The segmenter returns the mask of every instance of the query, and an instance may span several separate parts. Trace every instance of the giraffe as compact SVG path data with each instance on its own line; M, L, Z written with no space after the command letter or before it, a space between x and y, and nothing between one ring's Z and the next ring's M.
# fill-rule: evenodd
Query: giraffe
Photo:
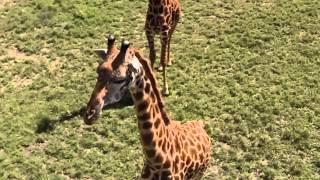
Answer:
M86 110L83 116L84 119L87 124L91 124L96 121L99 117L102 109L108 105L114 104L124 99L130 99L131 97L128 89L128 85L124 82L110 82L107 84L103 84L101 80L98 79L93 92L89 101L87 104ZM106 40L107 42L107 49L94 49L95 53L103 60L99 65L100 66L112 63L119 53L119 49L116 48L115 44L115 36L111 33ZM97 70L98 74L100 72ZM99 92L98 97L97 92Z
M181 15L181 9L180 5L179 0L149 0L148 10L147 13L145 25L145 32L147 39L150 52L149 53L149 58L151 62L152 68L154 64L156 57L156 53L154 43L154 38L156 34L160 34L161 44L161 49L160 58L161 68L163 75L163 95L169 95L169 90L167 81L166 76L166 65L170 66L172 63L170 57L170 44L172 35L175 30L177 24Z
M128 83L130 93L133 99L138 122L138 127L140 135L140 139L143 149L145 159L143 169L141 175L141 179L150 180L157 179L173 179L182 180L200 177L209 164L211 153L211 142L209 137L204 129L204 124L200 121L192 121L182 124L176 121L171 120L166 112L161 94L158 89L156 79L149 61L141 55L140 51L129 47L130 43L123 40L120 52L111 65L101 65L99 68L99 79L104 82L108 81L112 82L125 81ZM127 62L126 59L132 59ZM126 66L126 70L122 69ZM98 90L94 92L100 93Z

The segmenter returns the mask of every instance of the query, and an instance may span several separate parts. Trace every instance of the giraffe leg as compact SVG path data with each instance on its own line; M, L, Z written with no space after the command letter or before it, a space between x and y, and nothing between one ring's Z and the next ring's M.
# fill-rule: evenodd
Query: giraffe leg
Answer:
M175 30L176 24L174 24L169 31L168 38L169 36L168 43L168 54L167 61L167 65L170 66L172 65L172 59L170 57L170 46L172 37L172 33L173 34Z
M166 78L166 65L162 65L163 71L163 85L164 83L163 90L163 95L168 96L169 95L169 91L168 84Z
M155 34L151 31L146 30L146 35L147 39L150 52L149 53L149 57L151 64L152 68L154 65L156 57L156 53L154 44L154 40Z
M172 64L172 59L170 57L170 50L171 36L173 34L169 34L168 43L167 47L168 46L167 50L168 48L168 52L167 55L168 53L167 58L167 66L171 66Z
M168 55L168 39L169 41L168 31L164 31L166 32L162 32L161 37L161 55L160 60L162 68L163 74L163 90L162 90L164 95L169 95L169 91L168 84L166 78L166 70Z
M170 66L172 65L172 60L170 56L170 51L171 39L177 25L179 18L179 16L177 16L177 20L176 18L175 22L171 27L168 34L169 39L168 40L168 54L167 61L167 65Z

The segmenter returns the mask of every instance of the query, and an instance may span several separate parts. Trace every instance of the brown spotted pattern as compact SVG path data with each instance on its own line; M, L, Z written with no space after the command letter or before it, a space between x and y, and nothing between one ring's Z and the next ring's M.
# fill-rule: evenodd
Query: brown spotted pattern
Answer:
M138 121L138 125L140 132L141 141L146 159L141 178L150 180L157 179L174 179L183 180L201 176L209 163L211 150L211 144L210 139L203 127L203 123L200 121L193 121L183 124L171 120L168 116L165 110L163 101L157 87L156 79L152 72L152 69L147 60L141 56L139 52L136 52L136 56L142 65L143 69L139 75L136 78L135 82L128 86L129 88L134 100Z
M131 61L134 56L134 51L130 49L128 53L124 54L120 53L119 49L115 45L115 37L112 35L110 35L107 40L107 49L96 49L95 51L102 60L99 65L97 69L98 78L95 86L92 93L89 101L87 105L86 111L83 116L85 124L92 124L99 118L102 108L107 104L111 104L117 102L126 96L129 92L128 88L128 84L123 81L122 83L119 83L121 79L125 80L127 75L126 73L128 62ZM117 76L117 81L112 81L111 77ZM118 61L118 59L123 59L123 61Z
M181 9L180 4L178 0L149 0L148 10L147 12L145 26L145 31L150 51L149 56L151 62L152 68L156 58L156 53L154 43L154 38L156 34L160 34L161 46L160 63L161 63L163 74L163 92L165 95L169 95L168 85L166 79L166 66L172 64L170 58L170 44L172 35L175 30L177 24L181 15Z

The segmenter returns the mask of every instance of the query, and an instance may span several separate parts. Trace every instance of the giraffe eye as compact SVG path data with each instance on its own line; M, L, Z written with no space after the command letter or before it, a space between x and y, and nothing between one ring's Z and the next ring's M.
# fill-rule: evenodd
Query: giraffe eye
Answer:
M112 79L112 83L119 84L121 84L126 81L126 77L125 79Z

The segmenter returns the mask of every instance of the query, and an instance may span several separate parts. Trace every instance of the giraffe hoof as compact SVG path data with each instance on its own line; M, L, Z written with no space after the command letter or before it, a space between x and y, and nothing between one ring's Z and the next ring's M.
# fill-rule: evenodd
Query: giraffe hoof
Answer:
M156 70L159 72L162 72L163 71L163 67L161 66L157 67L156 66Z
M162 94L165 96L169 96L170 94L168 89L166 89L162 91Z
M172 62L170 60L167 64L168 67L169 65L169 68L172 64Z

